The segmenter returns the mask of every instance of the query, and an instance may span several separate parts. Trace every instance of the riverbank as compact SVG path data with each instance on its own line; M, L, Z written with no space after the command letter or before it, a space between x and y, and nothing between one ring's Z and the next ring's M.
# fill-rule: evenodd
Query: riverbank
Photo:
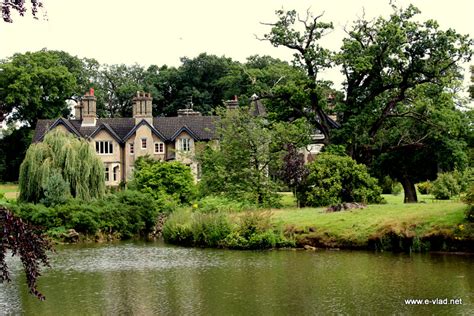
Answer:
M420 252L427 251L461 251L474 252L474 228L472 223L468 223L465 218L465 212L466 206L460 202L448 201L436 201L431 203L370 205L364 209L327 213L324 208L316 209L296 209L274 210L272 220L275 225L283 227L285 235L291 235L295 238L297 246L309 245L313 247L324 248L359 249Z
M327 212L325 208L300 208L291 207L291 201L287 198L287 206L281 209L257 210L247 213L235 213L203 214L198 211L184 210L170 216L170 221L165 225L164 238L171 243L187 246L234 248L239 249L252 249L278 247L294 247L311 249L322 248L353 249L405 252L448 251L474 252L474 224L467 221L465 217L466 205L459 201L437 201L428 196L421 196L422 203L412 204L402 204L402 197L386 196L387 204L370 205L362 209L354 209L337 212Z

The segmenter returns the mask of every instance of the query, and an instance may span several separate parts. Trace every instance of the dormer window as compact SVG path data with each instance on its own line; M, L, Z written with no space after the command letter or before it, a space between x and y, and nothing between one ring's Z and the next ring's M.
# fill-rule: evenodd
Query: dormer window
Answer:
M180 152L181 151L186 152L190 151L190 138L180 138L178 144Z
M96 141L96 153L99 154L113 154L113 145L112 141Z
M164 149L164 143L162 142L155 142L154 145L154 150L155 154L163 154L165 152Z
M142 149L146 149L147 147L147 138L142 138L141 141L141 147Z

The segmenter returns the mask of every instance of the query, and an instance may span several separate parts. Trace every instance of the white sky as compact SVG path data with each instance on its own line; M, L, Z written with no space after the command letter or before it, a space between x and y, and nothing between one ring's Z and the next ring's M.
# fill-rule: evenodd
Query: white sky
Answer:
M255 34L260 36L269 31L269 27L258 23L275 21L274 11L281 8L288 9L296 9L303 14L309 6L315 14L325 11L324 21L332 21L335 27L334 31L323 40L327 48L337 50L341 45L341 40L344 36L343 27L361 16L364 8L366 17L387 16L391 11L388 0L323 0L244 0L236 1L214 0L175 0L171 1L155 0L44 0L48 20L34 20L28 12L25 17L14 16L14 24L0 23L0 59L8 57L17 52L35 51L44 48L62 50L76 56L94 58L103 63L114 64L121 63L130 64L137 63L144 66L152 64L178 66L180 56L194 57L203 52L230 57L235 60L244 61L250 54L269 55L291 61L291 51L284 48L274 48L267 42L261 42L255 39ZM463 34L474 36L474 0L398 0L396 4L406 7L411 2L423 11L420 19L424 20L432 18L438 21L443 29L452 28ZM341 78L338 70L334 69L323 74L320 79L328 79L340 84ZM466 69L466 85L470 79Z

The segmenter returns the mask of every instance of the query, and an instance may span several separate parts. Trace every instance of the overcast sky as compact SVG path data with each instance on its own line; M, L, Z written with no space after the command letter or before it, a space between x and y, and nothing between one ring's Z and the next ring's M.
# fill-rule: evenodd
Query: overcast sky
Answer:
M44 0L47 19L34 20L29 13L24 17L14 16L14 24L0 23L0 59L8 57L17 52L35 51L44 48L66 51L72 55L95 58L102 63L114 64L118 63L148 65L153 64L178 66L180 56L194 57L203 52L230 57L235 60L244 61L250 54L269 55L291 61L291 52L284 48L274 48L267 42L259 42L254 35L261 36L270 29L258 22L271 22L275 20L274 11L281 8L288 9L296 9L303 14L308 7L315 13L325 12L324 20L334 22L335 30L324 39L325 46L336 51L341 45L341 40L344 36L343 27L350 24L365 12L366 17L388 16L391 11L388 0L331 0L327 1L287 0L243 0L237 1L215 0L175 0L171 1L149 0L134 1L124 0ZM443 29L452 28L463 34L474 36L474 0L397 0L396 4L405 7L411 2L423 11L419 19L424 20L432 18L438 21ZM323 74L325 78L339 83L341 78L337 69Z

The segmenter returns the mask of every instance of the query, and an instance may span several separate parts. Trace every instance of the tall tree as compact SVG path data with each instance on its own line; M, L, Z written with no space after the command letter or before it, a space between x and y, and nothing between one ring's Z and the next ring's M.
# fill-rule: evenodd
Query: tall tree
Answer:
M37 119L54 118L61 116L67 117L70 113L67 100L71 100L82 93L81 87L78 83L80 78L83 83L82 72L82 61L62 51L54 51L42 50L37 52L28 52L24 54L16 54L9 58L0 62L0 120L8 114L11 121L27 122L30 127L35 127Z
M300 88L306 84L307 77L302 69L291 65L284 61L267 56L261 56L256 55L248 57L245 63L237 63L232 66L227 75L220 79L220 82L226 98L230 99L235 95L239 97L243 104L248 103L254 94L264 103L270 119L275 120L292 121L306 116L305 109L309 108L309 101L308 96L305 90Z
M110 117L130 117L132 114L132 99L136 92L144 90L144 76L145 72L142 66L137 64L130 66L122 64L118 65L102 65L98 71L96 81L93 85L96 89L96 94L98 99L97 104L98 111L101 116Z
M105 191L105 186L104 169L103 164L93 150L88 141L76 138L59 130L53 130L46 135L43 142L32 144L28 150L25 158L20 168L19 187L20 191L19 200L29 202L39 202L43 199L54 198L51 193L56 193L79 198L86 201L103 196ZM62 187L62 192L56 192L56 187Z
M304 18L300 17L295 10L288 11L280 10L276 10L277 22L273 23L262 23L271 27L271 31L263 36L263 40L269 41L273 46L277 47L281 46L286 47L294 51L294 65L303 68L307 75L307 79L304 89L308 94L311 111L310 119L325 136L325 142L330 142L330 127L326 110L326 97L322 96L318 91L318 76L320 71L331 66L331 52L327 49L323 48L319 43L320 39L333 29L332 23L325 22L321 21L322 15L314 16L308 10Z
M419 155L427 150L424 156L434 160L433 151L440 150L435 144L440 143L440 130L447 132L456 128L461 120L453 104L453 94L449 92L459 78L459 63L467 61L471 58L473 41L466 35L461 35L450 29L445 31L441 30L435 21L417 22L414 18L420 11L411 5L406 9L394 8L394 13L387 19L381 17L373 21L359 19L347 34L340 52L337 56L337 61L342 67L342 72L346 77L345 88L346 100L339 108L342 127L337 133L336 141L347 145L349 153L356 159L370 165L378 156L403 157L398 163L398 177L404 186L405 194L405 202L416 202L414 183L423 168L417 167L424 162ZM453 145L460 133L456 132L442 143L453 149L461 144ZM437 159L434 168L443 162ZM440 117L452 119L446 121Z

